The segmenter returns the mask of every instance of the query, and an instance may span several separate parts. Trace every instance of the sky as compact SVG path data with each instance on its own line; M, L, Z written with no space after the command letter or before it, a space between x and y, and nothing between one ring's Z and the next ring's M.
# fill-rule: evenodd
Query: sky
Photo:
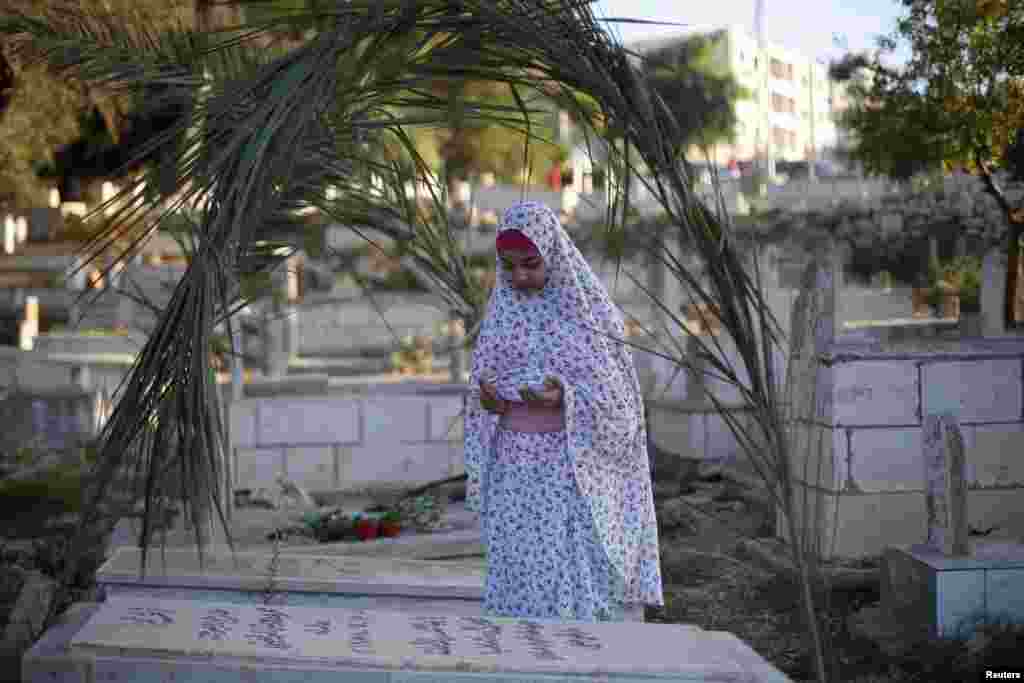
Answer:
M844 34L850 51L872 50L876 47L874 36L881 34L890 34L903 11L898 0L765 0L765 39L815 58L828 59L838 57L846 51L833 45L833 34ZM599 0L596 13L601 16L715 26L736 24L744 26L753 36L755 0L603 0ZM611 30L627 42L639 38L681 30L671 27L617 24ZM895 61L900 62L906 58L897 53Z

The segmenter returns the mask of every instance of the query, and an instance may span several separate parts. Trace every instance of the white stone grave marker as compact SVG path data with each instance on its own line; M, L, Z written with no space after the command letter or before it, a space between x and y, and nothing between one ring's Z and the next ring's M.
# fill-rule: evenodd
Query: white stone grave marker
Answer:
M307 607L277 607L170 601L122 601L101 605L57 656L40 651L53 646L44 639L26 658L27 682L44 681L50 671L74 672L77 664L87 662L95 680L128 680L147 666L146 673L170 681L175 673L204 680L216 674L217 680L241 680L235 672L245 672L247 681L273 681L275 670L287 672L294 681L302 671L312 681L347 680L346 674L367 681L422 680L445 681L468 679L506 683L538 680L545 675L578 677L582 680L609 680L748 681L752 683L787 683L787 678L731 633L705 631L693 626L660 624L592 623Z
M924 421L924 453L927 519L928 523L926 544L950 557L963 556L968 553L967 491L966 487L964 442L956 416L947 413L940 415L927 415Z
M484 579L483 569L461 564L392 558L337 556L283 555L278 558L275 584L282 590L325 593L343 593L482 600ZM149 554L146 576L140 576L140 551L136 548L120 548L97 572L97 583L109 586L160 586L259 590L264 587L272 557L261 553L208 552L201 567L198 554L191 550L168 550Z

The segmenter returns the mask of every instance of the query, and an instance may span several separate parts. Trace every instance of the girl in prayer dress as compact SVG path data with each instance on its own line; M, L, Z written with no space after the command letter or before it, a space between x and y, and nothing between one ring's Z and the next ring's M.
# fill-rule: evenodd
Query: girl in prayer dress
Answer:
M480 514L488 565L484 602L485 613L494 616L568 619L593 622L642 618L644 605L664 605L642 396L632 357L626 344L623 317L552 211L538 202L523 202L505 212L496 240L497 279L473 354L470 399L465 421L465 453L468 509Z

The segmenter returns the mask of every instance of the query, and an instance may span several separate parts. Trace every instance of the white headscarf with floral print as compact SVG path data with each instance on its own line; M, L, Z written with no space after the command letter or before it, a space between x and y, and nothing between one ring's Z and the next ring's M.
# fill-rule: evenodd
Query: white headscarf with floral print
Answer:
M642 595L638 576L640 563L654 561L656 571L658 552L642 396L632 357L623 342L625 335L622 314L550 208L536 202L522 202L504 213L500 230L517 229L537 246L546 267L545 289L531 296L512 289L501 261L497 258L497 279L474 351L471 373L472 396L465 419L465 463L468 476L467 508L485 513L487 470L499 418L479 406L479 380L495 381L500 397L519 401L518 389L526 383L536 387L549 377L558 379L564 390L565 430L580 493L587 499L600 540L622 584L616 589L622 601L661 604L661 595Z

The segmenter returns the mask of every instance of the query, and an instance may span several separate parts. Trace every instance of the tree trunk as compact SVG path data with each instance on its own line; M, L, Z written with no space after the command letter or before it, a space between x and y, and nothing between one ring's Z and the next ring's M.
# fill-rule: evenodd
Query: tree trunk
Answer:
M1018 322L1016 314L1017 302L1020 285L1019 279L1020 265L1020 248L1019 244L1024 227L1024 210L1019 210L1010 213L1008 217L1009 229L1007 249L1007 269L1005 285L1004 316L1004 330L1012 330Z

